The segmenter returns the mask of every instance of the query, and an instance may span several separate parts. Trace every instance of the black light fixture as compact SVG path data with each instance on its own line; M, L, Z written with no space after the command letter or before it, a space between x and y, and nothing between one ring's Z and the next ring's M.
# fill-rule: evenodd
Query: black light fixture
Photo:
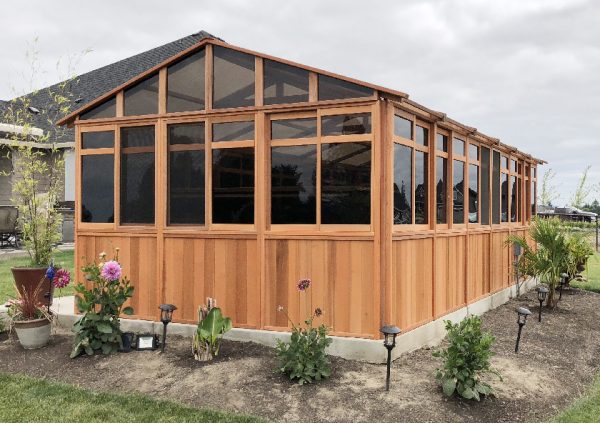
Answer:
M386 387L386 391L389 391L390 380L391 362L391 352L396 344L396 337L401 331L398 327L391 325L385 325L380 330L384 335L384 345L388 352L387 359L387 366Z
M567 283L569 276L567 273L562 273L561 276L561 278L559 286L559 302L562 298L563 288Z
M162 304L158 307L161 311L161 321L163 324L163 334L161 346L161 352L164 352L166 344L167 325L172 321L172 317L173 313L177 308L174 304Z
M524 307L520 307L517 309L518 317L518 324L519 326L515 349L515 353L518 353L522 329L525 324L526 324L527 316L531 315L532 314L530 310Z
M541 322L542 316L542 311L543 303L546 299L547 295L549 291L545 286L541 286L537 288L538 300L540 304L539 309L539 314L538 321Z

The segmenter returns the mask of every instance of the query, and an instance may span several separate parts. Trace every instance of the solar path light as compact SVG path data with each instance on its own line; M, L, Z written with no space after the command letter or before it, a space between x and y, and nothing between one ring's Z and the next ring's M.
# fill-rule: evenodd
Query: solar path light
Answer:
M542 316L542 309L543 303L546 299L547 295L549 291L546 287L542 286L541 286L537 288L538 300L540 304L539 309L539 314L538 321L541 322Z
M401 331L398 327L390 325L386 325L381 328L381 331L384 335L384 345L388 352L387 357L387 366L386 387L386 391L389 391L390 380L391 358L391 352L396 344L396 337Z
M177 308L174 304L162 304L158 307L161 311L161 321L163 324L163 335L162 339L161 352L164 352L166 344L167 325L172 321L172 317L173 313Z
M527 316L531 315L532 314L530 310L526 308L522 307L517 308L518 318L518 324L519 326L515 349L515 353L518 353L522 329L525 324L526 324Z

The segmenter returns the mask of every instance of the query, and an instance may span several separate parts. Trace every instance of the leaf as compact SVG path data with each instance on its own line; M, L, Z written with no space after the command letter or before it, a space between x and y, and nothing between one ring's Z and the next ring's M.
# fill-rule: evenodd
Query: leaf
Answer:
M460 395L466 399L473 399L474 397L474 392L471 388L467 387L466 387Z
M456 385L457 383L456 379L452 378L448 378L444 380L442 384L443 393L447 396L452 396L454 393L456 389Z
M122 313L128 315L132 315L134 313L134 309L131 307L125 307L122 311Z
M107 334L111 334L113 333L113 329L110 324L103 322L101 322L97 324L96 328L97 328L99 332Z

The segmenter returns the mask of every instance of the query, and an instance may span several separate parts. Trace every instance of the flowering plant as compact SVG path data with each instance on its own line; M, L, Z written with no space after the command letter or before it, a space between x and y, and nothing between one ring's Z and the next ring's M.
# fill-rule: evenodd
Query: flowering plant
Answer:
M311 279L305 278L298 281L297 287L300 294L308 295L311 313L309 317L304 321L304 326L293 322L283 306L278 306L278 311L284 313L292 328L292 332L289 343L277 340L277 356L280 362L277 371L287 375L293 380L298 380L299 384L310 383L314 380L319 380L327 378L331 375L331 365L328 357L325 352L326 348L331 344L332 340L327 337L328 329L326 325L322 324L317 327L313 326L314 319L322 316L323 312L319 307L312 309L312 298L306 293L312 283Z

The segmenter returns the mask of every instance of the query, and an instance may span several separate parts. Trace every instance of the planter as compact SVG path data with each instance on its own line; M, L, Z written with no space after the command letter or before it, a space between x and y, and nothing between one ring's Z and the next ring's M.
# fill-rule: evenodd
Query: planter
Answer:
M52 305L52 299L54 287L50 280L45 277L47 268L16 267L11 269L15 283L17 289L21 295L25 292L29 292L32 293L36 288L42 279L43 280L40 294L38 296L38 302L46 306ZM50 298L45 297L50 291Z
M20 343L24 349L35 349L43 347L48 344L51 333L51 322L45 318L26 321L15 321L13 322L16 333Z

